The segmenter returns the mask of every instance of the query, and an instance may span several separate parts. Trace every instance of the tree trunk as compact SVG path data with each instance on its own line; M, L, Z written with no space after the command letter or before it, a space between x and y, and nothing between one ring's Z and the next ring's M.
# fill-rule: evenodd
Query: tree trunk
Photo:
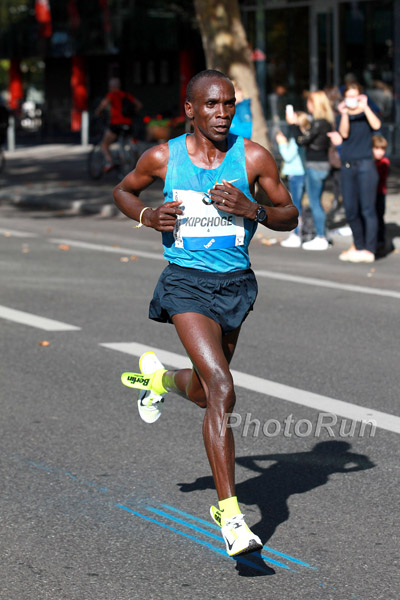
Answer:
M270 145L267 135L267 127L262 108L256 77L254 65L245 30L242 24L238 0L194 0L194 4L202 38L207 68L220 70L236 81L238 85L251 100L251 106L253 126L252 131L252 139L270 150Z

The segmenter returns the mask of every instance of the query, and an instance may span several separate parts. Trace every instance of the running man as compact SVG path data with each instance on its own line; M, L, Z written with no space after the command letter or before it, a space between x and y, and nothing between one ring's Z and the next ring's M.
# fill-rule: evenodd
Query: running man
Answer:
M110 151L110 147L117 139L122 132L125 126L132 126L133 121L132 116L127 116L123 114L123 101L126 97L131 103L138 113L142 107L142 103L130 94L120 89L120 81L117 77L109 80L109 91L103 99L95 111L95 115L99 116L102 111L108 108L110 109L110 122L108 127L104 133L100 146L106 161L104 169L107 172L114 168L113 159Z
M129 217L162 233L165 257L169 264L161 275L151 302L149 316L152 320L172 323L193 365L192 369L166 370L153 352L143 354L139 362L141 373L147 377L137 378L124 374L122 380L127 385L136 388L138 379L150 388L139 392L138 407L141 418L150 424L159 418L167 391L177 394L204 408L203 437L219 500L219 508L211 506L211 516L221 529L229 556L261 549L261 541L246 525L235 494L235 461L234 440L231 428L227 427L227 419L235 404L235 391L229 366L235 350L241 326L254 304L257 293L257 283L249 262L248 247L259 223L272 229L282 231L292 230L297 226L298 213L287 190L280 180L275 162L269 152L253 141L228 133L235 111L235 93L231 80L219 71L207 70L196 74L188 84L185 111L193 126L193 133L184 135L152 148L142 155L135 169L114 189L114 199L120 210ZM144 206L138 195L158 177L164 181L164 203L155 209ZM253 199L257 182L273 203L272 207L261 206Z

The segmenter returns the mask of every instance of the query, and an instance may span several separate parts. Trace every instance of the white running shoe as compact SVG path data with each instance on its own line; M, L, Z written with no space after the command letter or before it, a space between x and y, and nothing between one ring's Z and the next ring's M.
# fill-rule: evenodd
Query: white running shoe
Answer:
M339 256L339 260L343 261L352 262L351 257L358 252L353 244L351 247L346 250L342 251Z
M222 535L226 545L226 550L229 556L234 556L251 552L261 550L263 546L259 537L252 532L245 523L243 514L238 514L226 521L224 525L221 527L221 511L214 506L211 506L210 511L211 516L217 525L220 526Z
M316 236L316 237L309 241L302 244L302 248L306 250L317 251L321 251L326 250L329 248L329 244L328 240L324 237L320 236Z
M300 236L294 233L293 233L289 235L289 237L282 241L280 244L282 247L291 248L297 248L301 246L301 240Z
M156 394L150 390L140 390L138 397L138 409L140 417L147 423L153 423L158 420L161 415L164 401L164 396ZM139 360L139 365L140 369L143 374L151 374L160 369L164 369L164 367L153 351L149 351L142 355Z
M351 262L358 263L373 263L375 260L375 254L367 250L361 250L357 251L357 250L347 259Z

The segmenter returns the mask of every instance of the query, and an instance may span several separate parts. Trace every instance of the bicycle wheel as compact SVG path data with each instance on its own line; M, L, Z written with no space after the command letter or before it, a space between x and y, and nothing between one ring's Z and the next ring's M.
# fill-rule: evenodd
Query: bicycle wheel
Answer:
M90 177L95 180L99 179L102 176L104 167L104 156L99 145L94 146L88 156L88 172Z
M5 163L6 161L4 152L2 148L0 148L0 174L5 168Z
M128 139L124 139L126 140L122 140L119 150L119 168L121 172L124 176L134 169L138 160L138 152L137 147Z

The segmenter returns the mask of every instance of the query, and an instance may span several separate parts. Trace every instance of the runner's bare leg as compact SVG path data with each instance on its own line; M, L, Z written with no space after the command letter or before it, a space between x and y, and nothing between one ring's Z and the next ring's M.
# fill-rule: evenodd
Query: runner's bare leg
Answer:
M234 439L231 428L224 427L225 414L232 412L235 404L235 394L232 376L229 369L229 364L235 349L240 329L223 336L219 325L211 319L199 313L186 313L176 315L172 318L178 334L194 366L194 370L186 369L178 371L169 371L164 375L163 382L166 388L187 398L206 409L203 424L203 437L219 500L235 496L235 484L234 480L235 462Z

